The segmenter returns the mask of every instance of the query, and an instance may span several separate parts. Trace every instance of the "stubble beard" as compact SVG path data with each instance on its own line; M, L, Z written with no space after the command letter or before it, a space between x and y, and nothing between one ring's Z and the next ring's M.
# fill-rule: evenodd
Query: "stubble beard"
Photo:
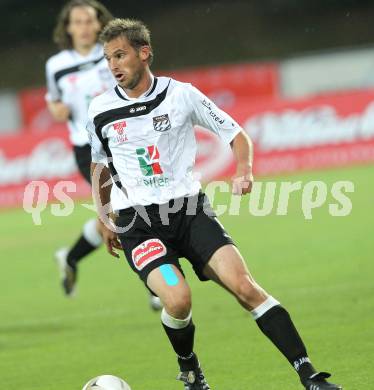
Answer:
M144 70L139 69L134 75L134 76L123 85L121 86L125 89L131 89L129 90L135 89L138 85L144 73Z

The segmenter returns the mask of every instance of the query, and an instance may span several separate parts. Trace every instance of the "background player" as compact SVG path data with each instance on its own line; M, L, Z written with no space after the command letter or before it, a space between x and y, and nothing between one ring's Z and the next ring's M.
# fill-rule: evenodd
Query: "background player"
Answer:
M120 240L129 264L147 286L159 296L164 304L161 319L167 335L178 357L181 372L178 377L184 384L186 390L210 390L193 349L195 328L192 319L190 290L179 263L179 257L188 258L200 280L213 280L230 292L246 310L250 311L261 330L284 355L297 372L304 387L308 390L338 390L342 387L326 382L329 374L316 371L312 365L303 342L292 321L288 312L253 279L240 253L211 210L198 182L192 174L197 146L192 125L200 125L210 129L231 146L237 162L237 171L233 181L233 192L242 195L250 192L252 185L252 145L246 134L232 118L216 107L214 103L192 86L165 77L155 78L149 69L153 56L149 32L142 22L117 19L110 22L102 34L105 56L118 85L92 101L89 111L89 131L92 150L92 169L94 194L101 206L110 204L118 215L117 222L122 231L118 236L107 228L103 228L104 239L111 254L116 255L115 248L121 248ZM108 186L103 186L111 175L114 182L110 195ZM102 217L106 219L108 210L98 207ZM101 171L98 183L96 180L97 170Z
M98 35L102 29L113 17L104 5L94 0L72 0L64 6L60 13L54 33L55 43L60 47L61 51L49 59L46 64L47 84L48 92L46 96L48 107L55 120L63 122L67 121L76 162L80 172L85 179L90 182L91 151L86 130L88 106L92 98L114 86L115 82L104 58L102 45L98 43ZM90 219L84 224L82 234L70 249L64 248L57 251L55 255L63 276L62 285L67 296L72 295L76 286L78 264L82 259L101 245L102 241L100 230L100 223L95 219ZM151 296L150 301L152 309L161 309L158 297Z

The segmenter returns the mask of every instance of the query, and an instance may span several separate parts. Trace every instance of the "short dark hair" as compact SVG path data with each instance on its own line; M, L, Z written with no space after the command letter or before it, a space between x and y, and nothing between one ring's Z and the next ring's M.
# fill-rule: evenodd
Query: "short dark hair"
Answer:
M67 27L69 23L71 10L76 7L91 7L96 10L97 17L102 29L106 26L109 21L113 19L113 16L105 6L99 2L95 0L71 0L63 7L58 17L56 26L53 33L53 39L60 49L70 49L73 47L73 43L70 34L67 33Z
M141 21L133 19L123 19L117 18L110 21L101 32L99 39L102 43L106 43L118 37L124 37L128 40L130 44L134 49L139 50L143 46L150 46L150 55L148 61L149 64L151 64L153 60L153 49L152 51L150 32L146 25Z

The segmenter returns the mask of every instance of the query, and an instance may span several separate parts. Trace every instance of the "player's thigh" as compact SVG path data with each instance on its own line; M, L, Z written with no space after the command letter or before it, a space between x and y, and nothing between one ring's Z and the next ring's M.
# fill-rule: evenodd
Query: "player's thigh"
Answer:
M213 280L232 293L240 299L246 299L249 297L253 296L254 301L260 300L267 295L255 281L238 249L233 245L225 245L218 249L213 255L204 269L204 272L207 277Z
M229 244L233 244L233 240L216 217L205 195L202 192L198 197L195 214L185 215L182 226L183 228L179 229L183 234L179 239L180 245L179 250L182 255L192 264L193 268L199 279L203 281L208 279L204 273L204 269L218 249Z
M128 263L132 269L139 277L144 284L155 294L159 296L159 292L163 291L162 287L178 287L182 284L180 281L183 277L179 262L179 254L168 242L162 238L159 230L150 225L132 208L119 211L119 215L116 219L116 223L118 230L118 236ZM150 273L155 276L149 278ZM152 272L158 269L158 272ZM161 283L163 279L165 283Z
M169 314L178 318L183 318L187 317L191 309L191 291L181 271L173 264L164 264L154 269L148 274L146 283L149 289L153 291L162 301L166 310Z
M204 269L204 275L230 289L230 286L236 282L238 278L244 275L248 276L250 280L254 280L250 273L246 264L237 248L233 245L228 244L219 248L215 251Z

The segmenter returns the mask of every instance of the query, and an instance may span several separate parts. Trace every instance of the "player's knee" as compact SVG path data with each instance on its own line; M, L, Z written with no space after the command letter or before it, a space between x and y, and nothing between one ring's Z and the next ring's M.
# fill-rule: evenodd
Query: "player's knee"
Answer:
M173 291L173 293L169 294L163 301L164 306L167 312L171 315L176 318L183 318L187 317L191 309L191 295L189 289L182 289L177 292Z
M249 309L252 309L258 306L258 304L264 300L266 296L266 294L262 288L254 281L250 279L246 274L239 279L235 293L236 297L240 302L244 306Z

